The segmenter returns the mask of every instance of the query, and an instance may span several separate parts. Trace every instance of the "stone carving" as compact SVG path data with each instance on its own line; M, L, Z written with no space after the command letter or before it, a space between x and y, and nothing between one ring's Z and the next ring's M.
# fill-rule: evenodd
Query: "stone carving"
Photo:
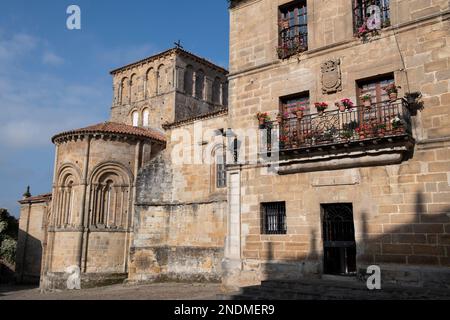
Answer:
M329 94L337 92L342 91L342 83L340 65L340 59L334 60L329 60L325 62L321 65L322 77L322 88L323 94Z
M80 274L81 272L79 267L75 265L65 268L65 272L69 274L69 276L67 280L67 289L70 290L79 290L81 289L81 285Z

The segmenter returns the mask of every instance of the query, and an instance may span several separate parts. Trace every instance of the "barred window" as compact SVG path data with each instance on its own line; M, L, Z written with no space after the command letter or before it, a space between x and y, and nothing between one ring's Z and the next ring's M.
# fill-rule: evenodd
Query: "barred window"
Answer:
M354 30L356 34L363 34L363 33L381 29L387 27L391 25L390 16L390 0L354 0Z
M308 17L306 1L296 1L280 7L279 21L280 37L280 42L278 52L280 58L284 59L299 52L306 51L308 48Z
M271 203L262 203L261 209L262 217L262 234L287 234L286 215L286 209L285 202L273 202Z

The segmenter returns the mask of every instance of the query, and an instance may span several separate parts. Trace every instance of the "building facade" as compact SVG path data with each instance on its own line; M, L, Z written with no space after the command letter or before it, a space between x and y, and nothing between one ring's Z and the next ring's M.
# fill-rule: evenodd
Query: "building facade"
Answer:
M231 1L229 125L236 132L260 128L257 162L247 160L255 151L243 142L239 164L229 166L229 220L235 222L228 231L228 246L225 282L232 287L258 283L264 279L315 277L327 275L356 275L370 265L380 265L385 281L440 285L449 280L450 140L449 48L450 30L448 1L360 1L316 1L246 0Z
M220 281L229 288L258 284L265 279L297 279L305 277L356 277L372 265L380 266L384 281L426 286L450 286L450 30L448 1L360 0L313 1L259 0L231 0L230 72L179 48L172 49L112 71L114 95L109 122L59 134L52 138L56 146L55 173L42 257L41 284L43 288L62 287L66 278L65 267L80 266L84 286L126 279L130 282L171 280ZM29 217L23 205L21 220ZM33 206L33 201L24 198L24 204Z

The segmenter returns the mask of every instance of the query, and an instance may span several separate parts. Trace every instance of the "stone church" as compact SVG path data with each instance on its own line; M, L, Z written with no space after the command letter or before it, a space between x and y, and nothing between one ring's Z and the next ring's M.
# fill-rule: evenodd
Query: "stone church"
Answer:
M42 288L62 287L67 276L65 269L73 264L80 267L84 287L116 282L167 281L216 281L232 288L257 284L266 279L286 279L344 277L356 280L371 265L380 266L384 282L421 286L450 287L450 5L447 0L415 1L395 0L230 0L230 71L226 70L181 48L172 49L112 71L114 92L110 119L106 122L58 134L51 138L56 147L52 193L39 196L24 195L21 203L20 234L17 258L18 281L40 281Z

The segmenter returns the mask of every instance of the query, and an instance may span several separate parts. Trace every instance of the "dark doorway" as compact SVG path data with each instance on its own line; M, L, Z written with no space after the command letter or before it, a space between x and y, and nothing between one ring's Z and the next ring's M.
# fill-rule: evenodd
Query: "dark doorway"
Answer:
M324 266L324 273L335 275L356 275L356 250L355 233L353 217L353 209L352 204L322 204L323 220Z

